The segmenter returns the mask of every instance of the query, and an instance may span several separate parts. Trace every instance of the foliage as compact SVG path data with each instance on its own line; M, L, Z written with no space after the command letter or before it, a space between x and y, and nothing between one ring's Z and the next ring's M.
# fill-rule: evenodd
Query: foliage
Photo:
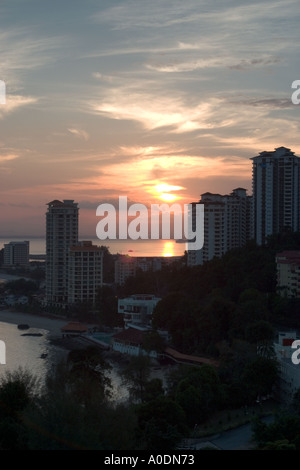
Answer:
M160 396L155 400L146 403L139 406L137 410L139 426L139 431L141 438L146 444L146 450L156 451L158 452L162 451L164 452L175 449L178 444L188 431L186 424L184 411L181 408L176 402L169 398Z
M158 332L154 330L151 330L144 335L143 338L142 348L146 351L148 352L155 351L158 353L162 353L166 347L166 343L164 339L160 336Z
M10 291L11 294L22 295L29 295L35 293L38 289L36 282L22 278L14 280L8 281L5 285L6 290Z
M112 327L117 326L121 326L123 321L121 315L117 313L118 307L118 303L115 288L111 286L107 286L103 285L98 291L96 300L95 309L98 313L98 319L100 323L106 326Z
M252 427L253 437L259 449L266 450L300 450L300 420L299 416L292 415L290 412L281 412L276 415L274 421L269 424L264 423L259 419L255 420Z
M150 359L148 356L140 355L138 356L132 356L129 361L127 365L123 370L121 374L123 382L127 387L132 398L137 399L141 402L143 402L145 398L146 388L150 375Z

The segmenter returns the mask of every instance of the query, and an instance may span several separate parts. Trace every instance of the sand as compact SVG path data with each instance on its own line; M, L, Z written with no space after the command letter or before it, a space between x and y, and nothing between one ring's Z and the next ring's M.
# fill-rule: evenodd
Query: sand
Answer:
M0 310L0 322L3 322L11 324L29 324L30 328L34 328L43 329L49 331L51 336L61 336L61 327L67 324L68 322L67 320L52 318L45 316L34 315L17 311L17 312L13 311L6 309L8 310Z

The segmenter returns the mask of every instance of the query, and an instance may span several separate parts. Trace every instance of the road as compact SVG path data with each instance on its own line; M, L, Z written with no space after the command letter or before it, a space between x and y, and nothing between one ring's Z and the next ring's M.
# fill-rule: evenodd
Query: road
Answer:
M246 424L234 429L226 431L216 436L207 437L206 443L209 444L210 443L217 447L218 449L223 450L245 450L253 448L253 443L251 439L252 435L252 424ZM273 416L268 416L261 419L267 423L271 423L274 418ZM200 449L203 445L203 439L201 443L195 443L195 449Z

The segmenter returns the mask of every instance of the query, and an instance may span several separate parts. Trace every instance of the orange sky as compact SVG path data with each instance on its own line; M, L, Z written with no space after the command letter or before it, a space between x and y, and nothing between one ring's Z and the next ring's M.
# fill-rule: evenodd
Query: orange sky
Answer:
M119 196L126 195L129 201L148 204L159 201L187 203L200 199L200 195L207 191L227 194L237 187L245 187L251 195L251 158L261 152L285 145L300 156L299 131L299 106L293 105L291 83L299 78L299 9L297 0L281 2L255 0L249 4L236 0L210 2L206 0L155 0L149 3L138 0L117 0L49 2L11 0L0 4L1 35L0 48L1 65L0 78L6 85L6 104L0 103L0 237L44 236L46 204L53 199L74 199L80 206L80 235L86 237L95 237L96 207L103 202L117 203Z

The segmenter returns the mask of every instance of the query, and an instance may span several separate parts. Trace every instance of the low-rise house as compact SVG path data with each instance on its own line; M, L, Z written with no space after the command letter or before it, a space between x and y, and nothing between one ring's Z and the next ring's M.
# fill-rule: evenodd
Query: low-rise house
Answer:
M276 392L277 398L282 402L289 403L293 398L295 393L300 387L300 364L295 364L292 359L292 355L297 351L292 346L295 340L299 340L295 331L290 332L279 332L278 339L274 344L274 348L279 367L279 380Z
M156 297L152 294L136 294L129 297L120 299L118 301L118 313L122 314L124 322L125 329L134 326L144 327L151 328L152 320L152 314L154 309L157 304L161 299Z
M143 341L144 335L150 330L141 328L128 328L114 335L112 339L112 349L115 351L133 356L145 355L156 358L157 354L155 351L147 352L143 349Z

